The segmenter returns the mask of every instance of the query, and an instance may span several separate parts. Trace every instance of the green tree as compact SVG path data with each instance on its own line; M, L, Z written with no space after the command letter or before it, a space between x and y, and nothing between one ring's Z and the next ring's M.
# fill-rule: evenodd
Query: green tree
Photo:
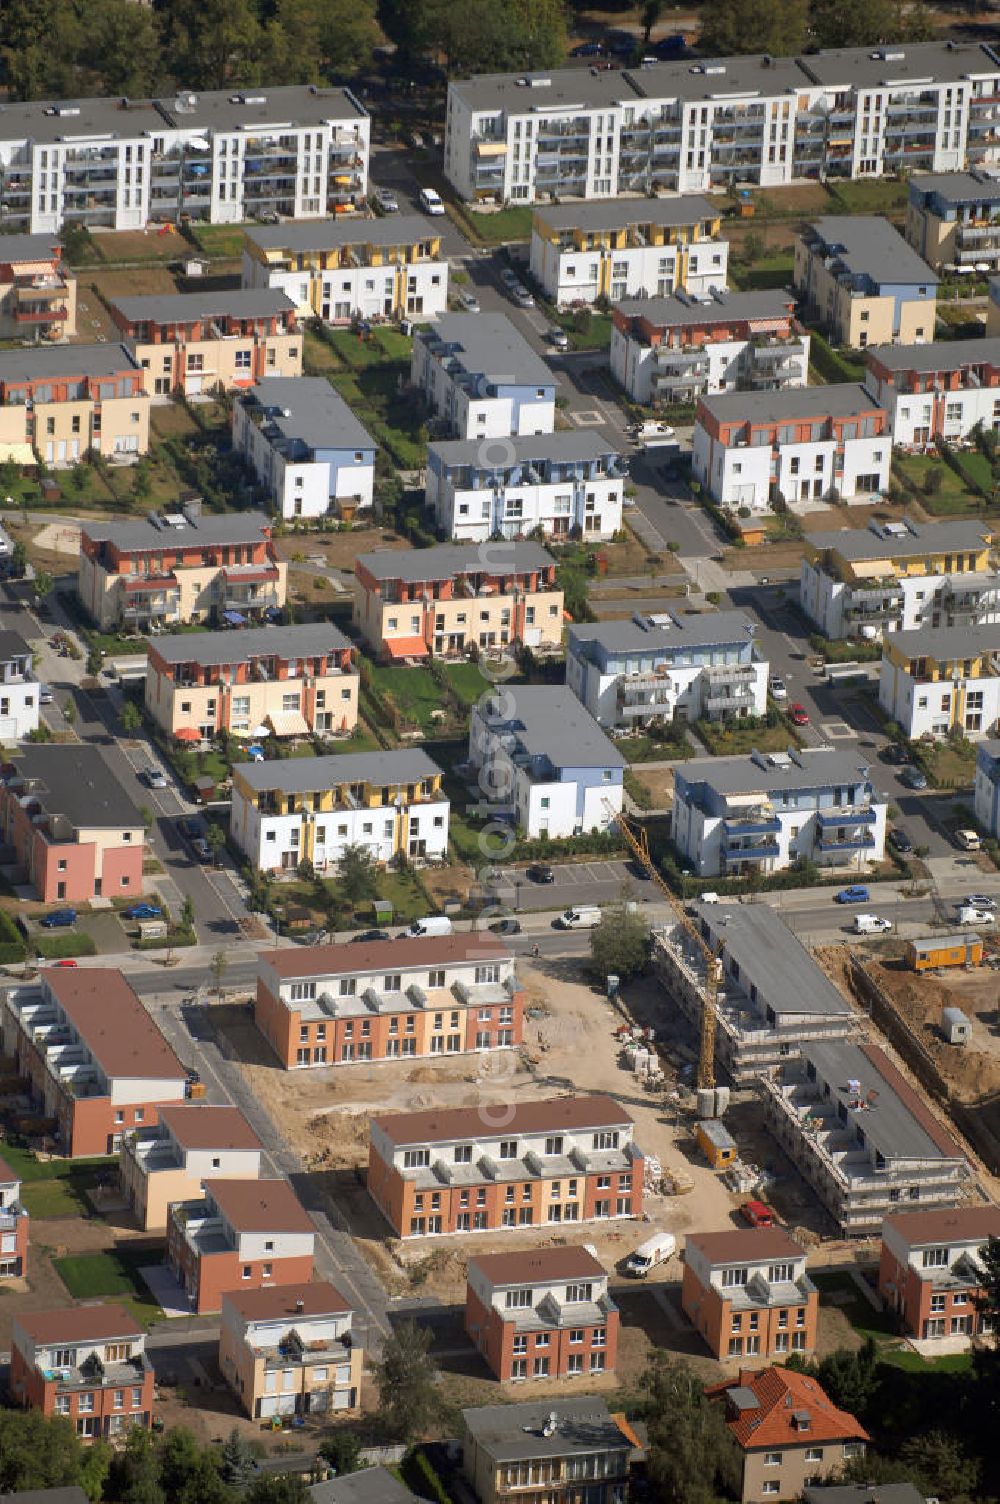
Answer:
M165 1504L164 1492L160 1482L159 1464L151 1434L135 1426L129 1433L123 1450L115 1454L111 1465L108 1486L111 1497L123 1504Z
M374 860L369 851L362 846L352 845L345 848L338 866L338 882L343 895L348 904L355 906L374 898L377 892L377 873Z
M277 0L273 22L267 27L268 78L285 83L308 83L319 74L344 77L353 75L370 64L373 52L381 37L372 0Z
M169 1504L178 1499L182 1493L187 1476L196 1465L201 1451L199 1444L193 1433L185 1427L177 1427L166 1433L158 1449L159 1479Z
M819 48L856 47L920 39L920 34L926 30L927 16L921 5L911 20L900 0L814 0L809 14L813 44Z
M287 1474L275 1477L260 1477L255 1480L245 1496L249 1504L309 1504L310 1496L309 1490L303 1479L294 1474Z
M183 84L195 88L223 88L235 83L253 83L259 78L266 41L257 0L174 0L164 17L166 24L166 61Z
M610 975L617 975L625 981L641 973L648 962L650 934L649 924L641 912L622 901L605 907L599 924L590 931L591 970L602 982Z
M7 0L0 8L0 56L12 95L16 99L60 97L71 91L74 81L73 62L78 55L81 43L81 28L77 12L70 0Z
M708 0L702 11L701 51L715 55L765 53L774 56L794 55L804 49L809 18L808 0Z
M185 896L180 912L180 925L183 930L193 931L195 926L195 908L193 900L189 894Z
M224 951L220 950L213 954L209 963L209 969L216 992L221 998L223 991L223 979L228 966L228 959Z
M68 699L63 708L63 715L66 722L71 728L74 725L77 717L76 705L72 699Z
M967 1499L978 1492L980 1469L979 1460L970 1454L965 1441L939 1429L906 1438L900 1450L900 1459L906 1470L906 1477L920 1480L920 1492L928 1497L936 1497L952 1501Z
M120 721L123 732L127 735L134 735L139 729L141 725L141 714L133 700L128 700L123 704L120 716Z
M374 1365L374 1374L379 1392L381 1417L389 1433L403 1441L410 1441L427 1430L438 1408L435 1365L429 1354L432 1337L429 1328L419 1326L414 1320L408 1320L396 1326L383 1344L380 1357Z
M26 570L28 558L26 544L19 539L14 542L12 553L11 570L14 578L20 579L24 577Z
M318 1454L334 1469L337 1476L353 1473L361 1469L363 1465L360 1440L354 1431L344 1428L337 1428L321 1442Z
M61 1417L47 1419L38 1411L0 1410L0 1492L9 1493L74 1485L80 1481L83 1450L71 1422Z
M653 30L667 6L667 0L644 0L640 13L643 29L643 45L648 48Z
M226 1484L239 1493L244 1492L254 1478L255 1466L253 1454L248 1444L237 1428L233 1427L222 1448L221 1455L221 1473Z
M723 1407L706 1399L702 1381L685 1362L660 1358L644 1376L643 1383L650 1396L647 1470L655 1496L664 1504L715 1504L720 1493L738 1495L739 1462L736 1447L725 1424Z
M214 864L219 865L222 851L225 846L225 834L221 826L214 821L207 826L205 838L211 850Z
M54 587L54 581L50 572L44 569L36 570L33 582L33 590L36 598L40 600L50 594Z
M86 666L88 674L96 676L100 673L103 663L104 652L98 645L92 645L88 650L86 662Z
M860 1418L864 1417L875 1393L876 1383L877 1349L873 1337L868 1337L860 1350L836 1349L819 1362L816 1373L818 1380L835 1405Z
M81 61L99 78L103 92L109 95L140 97L150 94L160 83L162 39L158 14L151 9L136 6L132 0L88 0L87 24L82 37Z
M113 1455L113 1451L109 1444L99 1439L92 1442L84 1451L79 1482L90 1501L95 1504L105 1496L105 1487L110 1471Z

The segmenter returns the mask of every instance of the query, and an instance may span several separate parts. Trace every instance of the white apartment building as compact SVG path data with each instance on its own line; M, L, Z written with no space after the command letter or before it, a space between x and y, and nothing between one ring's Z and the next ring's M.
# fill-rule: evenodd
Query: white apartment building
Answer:
M884 639L879 684L879 704L911 740L927 734L939 737L954 729L975 740L993 735L1000 715L1000 622L979 626L963 626L894 633Z
M661 402L691 402L702 395L737 390L785 389L807 385L810 335L796 323L794 295L774 290L727 293L717 289L697 299L683 292L670 297L623 302L614 310L610 356L612 374L633 400L644 405Z
M768 664L756 654L753 622L741 612L735 610L687 616L667 612L650 618L637 613L632 620L570 625L567 644L566 683L601 727L628 731L658 721L720 719L729 716L760 716L766 711Z
M624 490L628 480L627 461L611 443L591 431L562 431L525 437L434 442L428 447L426 505L433 511L438 528L448 537L459 542L481 542L499 536L505 539L524 538L540 527L547 537L564 540L577 535L589 541L609 539L621 530Z
M888 484L891 456L888 414L859 385L847 384L760 393L732 393L698 400L693 445L693 473L720 506L735 511L744 508L755 514L766 512L779 494L793 508L807 509L809 500L838 495L842 500L868 502L883 494Z
M627 298L664 297L682 290L697 296L726 286L729 244L721 235L721 206L698 194L667 198L644 198L539 207L533 217L529 270L548 298L561 307L593 303L601 296L616 304Z
M417 331L412 350L411 380L439 421L441 431L466 440L553 433L555 425L555 381L551 370L504 314L444 314L433 327Z
M974 808L976 821L992 836L1000 837L1000 739L983 739L977 748L977 760L974 790Z
M502 693L474 706L470 720L469 761L480 772L479 787L494 819L508 820L532 839L545 835L557 840L590 831L609 831L622 807L625 760L568 687L517 686L516 693Z
M753 870L764 874L789 868L800 858L822 866L862 870L865 863L884 860L887 804L871 783L870 767L856 751L821 747L783 752L692 759L676 769L670 835L697 876L738 876Z
M991 530L986 523L970 520L919 523L906 516L899 523L870 522L867 529L844 529L806 534L800 573L799 601L802 608L827 638L836 639L858 636L872 639L899 631L991 623L1000 620L1000 575L991 565Z
M893 441L898 447L931 448L939 439L953 444L967 439L979 424L988 432L1000 432L1000 337L995 336L928 345L882 346L870 349L864 387L889 411Z
M179 222L182 217L217 223L240 223L248 219L320 217L362 205L367 191L371 120L357 98L348 89L298 86L180 94L165 100L92 99L9 103L0 126L0 218L13 229L34 233L58 231L68 220L91 228L142 229L150 222Z
M40 711L40 686L32 671L32 651L19 633L8 629L0 629L0 742L9 743L22 740L38 728Z
M233 411L233 444L238 454L252 467L276 512L284 519L313 519L335 514L349 521L356 511L372 506L376 443L338 392L322 377L282 377L261 379L235 403Z

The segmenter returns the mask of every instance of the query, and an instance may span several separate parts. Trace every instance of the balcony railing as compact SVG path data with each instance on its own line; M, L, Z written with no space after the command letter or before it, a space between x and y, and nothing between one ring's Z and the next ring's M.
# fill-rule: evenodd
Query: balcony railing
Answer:
M722 852L724 861L728 863L737 861L777 859L780 850L778 842L767 840L757 842L723 843Z

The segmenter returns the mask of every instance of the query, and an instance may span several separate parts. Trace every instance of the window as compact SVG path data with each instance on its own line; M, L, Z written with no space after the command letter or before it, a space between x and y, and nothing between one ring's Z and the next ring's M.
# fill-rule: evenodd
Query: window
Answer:
M749 1277L748 1267L723 1268L721 1276L721 1283L723 1289L746 1285Z
M462 1145L457 1145L454 1150L454 1163L471 1163L472 1159L472 1144L464 1144Z
M771 1479L763 1481L762 1490L762 1494L770 1496L779 1494L780 1490L780 1481Z
M499 1158L508 1160L517 1158L517 1140L501 1140L499 1146Z
M791 1282L793 1278L793 1265L790 1263L783 1263L770 1266L768 1273L769 1282L774 1283L784 1283Z
M784 1455L780 1452L769 1452L765 1453L764 1462L765 1467L777 1467L781 1465Z
M806 1450L805 1457L805 1462L821 1462L823 1457L823 1449L820 1447L814 1447Z
M591 1282L568 1284L566 1288L566 1302L569 1304L590 1302L592 1298L593 1287Z
M505 1305L507 1309L530 1308L532 1304L531 1288L519 1288L506 1291Z
M429 1166L430 1152L428 1148L404 1150L404 1169L424 1167Z
M922 1260L923 1268L948 1267L948 1247L937 1247L924 1250Z
M619 1148L619 1140L620 1136L618 1131L604 1131L593 1134L593 1139L592 1146L594 1150L612 1150Z

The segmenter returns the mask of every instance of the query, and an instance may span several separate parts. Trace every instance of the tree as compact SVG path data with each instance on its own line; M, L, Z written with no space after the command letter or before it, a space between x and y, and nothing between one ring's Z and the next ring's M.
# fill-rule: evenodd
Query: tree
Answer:
M591 969L602 982L610 975L617 975L624 981L639 974L645 968L648 959L650 934L648 922L635 906L622 901L605 907L600 922L590 933Z
M209 969L217 994L221 997L223 993L223 978L228 966L228 959L224 951L220 950L213 954L209 964Z
M826 1356L817 1366L817 1378L835 1405L863 1419L875 1393L876 1379L877 1349L873 1338L868 1337L860 1350L837 1349Z
M815 0L809 13L813 44L820 48L872 46L876 44L920 40L922 34L926 34L927 16L922 6L918 6L912 16L905 10L900 0Z
M345 848L338 866L338 875L339 885L345 899L352 907L377 896L377 874L374 860L370 852L362 846L352 845Z
M250 83L257 80L266 39L256 0L174 0L165 15L167 62L184 84L194 88L223 88L232 83Z
M909 1437L900 1448L900 1459L905 1464L907 1478L920 1479L920 1492L926 1496L955 1500L975 1494L978 1490L980 1467L978 1459L970 1455L967 1446L954 1436L937 1429Z
M193 901L189 894L185 896L180 912L180 925L183 930L193 931L195 926L195 909Z
M83 1450L71 1422L59 1416L48 1421L39 1411L0 1410L0 1489L4 1494L74 1485L80 1481Z
M164 1492L160 1483L159 1466L151 1434L135 1426L130 1432L123 1450L115 1454L109 1474L109 1490L111 1497L123 1504L165 1504Z
M36 598L40 600L49 594L54 587L54 581L50 572L44 569L36 570L33 582L33 590Z
M11 571L14 578L20 579L24 577L26 570L28 557L25 543L20 539L14 542L12 553Z
M81 60L101 81L103 94L139 97L152 93L159 83L162 41L159 18L153 10L135 6L132 0L90 0L87 11L87 25L82 34Z
M809 15L808 0L709 0L702 11L701 51L720 56L745 53L763 53L778 57L796 54L805 48Z
M74 77L72 62L79 50L81 33L77 15L70 0L8 0L0 9L0 56L13 97L19 99L59 97L71 91ZM59 46L53 45L53 39L59 37Z
M207 826L205 838L212 853L213 863L218 867L222 851L225 846L225 834L220 825L214 821Z
M123 732L127 735L134 735L139 729L141 725L141 714L133 701L129 700L123 704L120 716L120 721Z
M245 1496L249 1504L309 1504L310 1492L302 1478L294 1474L286 1474L275 1477L261 1477L256 1479Z
M88 651L86 662L87 671L91 676L96 676L100 673L103 663L104 652L98 645L92 645Z
M418 1326L414 1320L408 1320L395 1328L383 1344L380 1359L374 1364L374 1374L379 1391L381 1415L389 1432L403 1441L410 1441L427 1429L439 1407L435 1388L436 1370L429 1353L432 1338L429 1328Z
M66 722L70 727L74 726L77 716L75 701L69 698L63 708L63 715Z
M319 1455L334 1469L337 1476L353 1473L361 1469L363 1465L360 1442L355 1432L344 1428L338 1428L322 1441L319 1448Z
M285 83L305 83L315 79L318 71L331 76L351 76L369 65L380 34L372 0L277 0L274 19L265 30L268 61L267 76L275 81Z
M642 1382L650 1395L647 1470L655 1496L665 1504L714 1504L720 1493L738 1493L739 1464L736 1447L725 1424L723 1407L706 1399L702 1382L685 1362L660 1358L646 1374Z
M158 1456L160 1483L170 1504L181 1496L187 1476L197 1464L201 1449L193 1433L184 1427L176 1427L167 1433L159 1447Z
M241 1494L254 1478L255 1466L253 1454L248 1444L235 1426L223 1445L221 1455L221 1472L224 1482Z
M648 48L650 42L652 31L666 8L667 0L644 0L640 12L643 29L643 45Z

